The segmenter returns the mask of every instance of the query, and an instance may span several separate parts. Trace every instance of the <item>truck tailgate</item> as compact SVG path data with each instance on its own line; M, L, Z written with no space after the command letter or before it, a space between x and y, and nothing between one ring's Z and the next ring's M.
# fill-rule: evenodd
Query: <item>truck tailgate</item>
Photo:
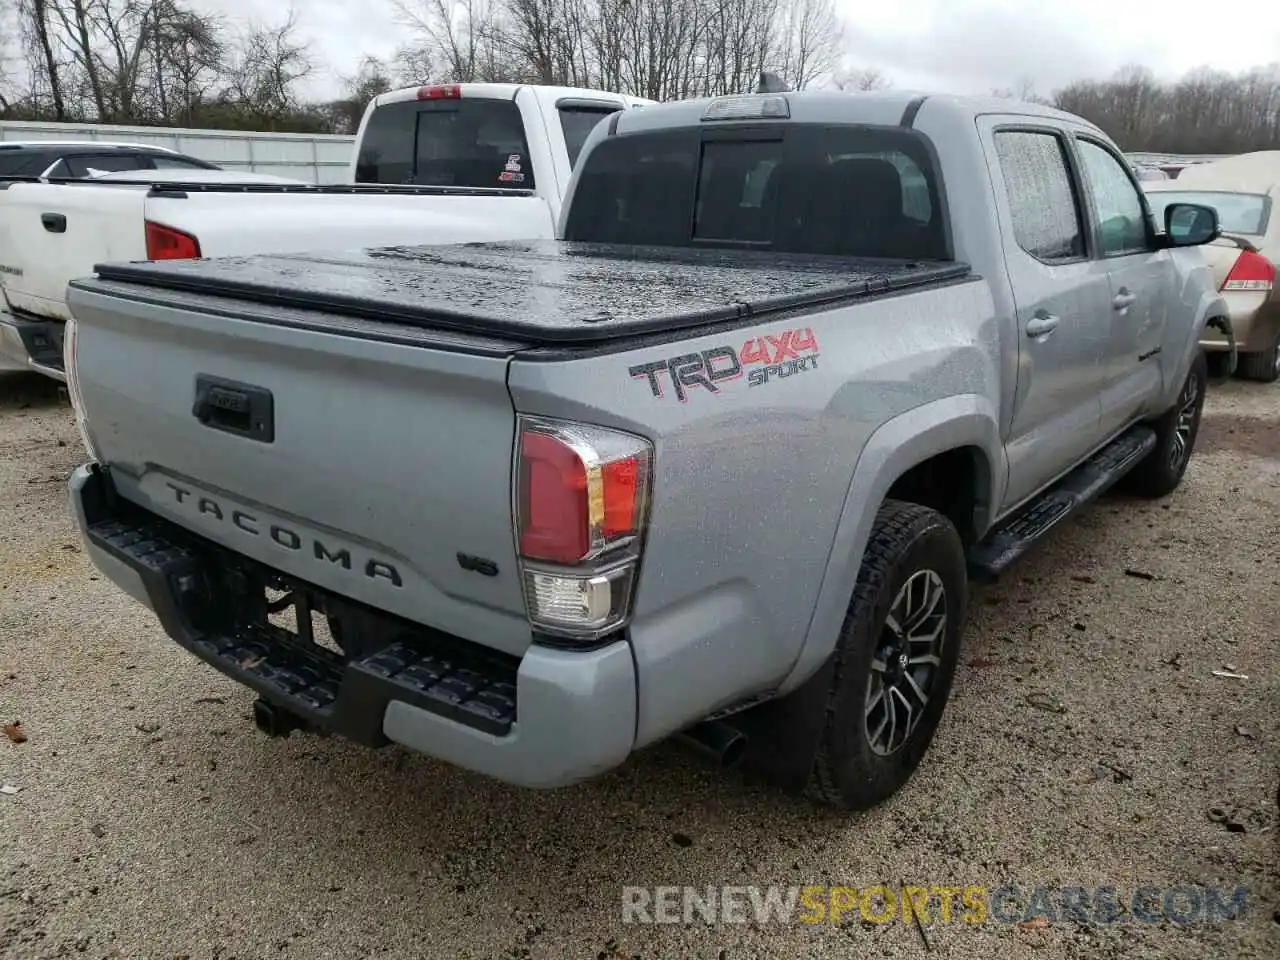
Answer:
M519 655L529 642L511 524L511 473L515 417L506 384L507 358L519 344L416 329L375 340L378 324L364 324L358 332L340 319L170 292L148 301L145 290L93 280L76 283L68 294L75 319L76 384L93 442L122 496L209 539L326 590L446 632Z

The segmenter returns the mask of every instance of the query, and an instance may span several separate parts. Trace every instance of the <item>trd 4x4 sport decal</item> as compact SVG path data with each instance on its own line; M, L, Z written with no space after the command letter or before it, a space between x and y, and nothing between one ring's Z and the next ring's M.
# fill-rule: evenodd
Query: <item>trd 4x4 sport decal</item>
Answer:
M680 354L666 359L630 366L631 378L647 380L652 396L664 397L664 384L669 381L678 400L686 403L689 390L698 387L717 395L724 384L741 379L745 372L748 387L767 385L780 379L818 367L819 347L813 331L808 327L783 331L778 335L767 335L747 340L739 349L725 344L695 353Z

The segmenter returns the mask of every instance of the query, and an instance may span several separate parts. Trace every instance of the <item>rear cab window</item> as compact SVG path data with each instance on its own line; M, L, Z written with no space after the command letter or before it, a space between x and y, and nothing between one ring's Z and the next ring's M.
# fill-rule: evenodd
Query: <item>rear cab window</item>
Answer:
M528 190L536 187L522 117L514 100L466 98L392 102L375 108L362 135L356 167L356 182Z
M917 132L885 127L791 123L783 125L722 125L713 130L690 128L615 136L599 143L584 161L566 224L565 239L624 244L762 249L785 253L938 260L950 258L937 169L927 141Z

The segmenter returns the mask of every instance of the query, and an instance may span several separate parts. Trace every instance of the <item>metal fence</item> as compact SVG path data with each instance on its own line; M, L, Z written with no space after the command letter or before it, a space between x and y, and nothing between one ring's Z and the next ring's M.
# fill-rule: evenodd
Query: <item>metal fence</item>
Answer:
M0 140L14 141L67 140L99 140L163 146L231 170L271 174L324 184L345 182L354 142L354 137L319 134L277 133L70 123L0 121Z

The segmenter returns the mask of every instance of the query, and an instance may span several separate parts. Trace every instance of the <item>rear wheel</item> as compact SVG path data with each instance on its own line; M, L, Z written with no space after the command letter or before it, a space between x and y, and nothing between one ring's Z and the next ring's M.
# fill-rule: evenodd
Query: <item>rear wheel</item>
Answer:
M1241 353L1236 374L1243 379L1266 383L1274 382L1280 378L1280 333L1276 334L1269 349L1259 352Z
M1123 486L1137 495L1152 498L1162 497L1172 492L1180 483L1193 452L1205 400L1208 371L1207 359L1204 350L1197 353L1174 405L1152 424L1157 436L1156 447L1124 479Z
M967 579L963 544L952 522L936 511L910 503L887 501L879 511L837 645L820 744L807 788L810 797L826 804L850 810L868 809L894 794L914 773L933 738L949 696L967 611Z

